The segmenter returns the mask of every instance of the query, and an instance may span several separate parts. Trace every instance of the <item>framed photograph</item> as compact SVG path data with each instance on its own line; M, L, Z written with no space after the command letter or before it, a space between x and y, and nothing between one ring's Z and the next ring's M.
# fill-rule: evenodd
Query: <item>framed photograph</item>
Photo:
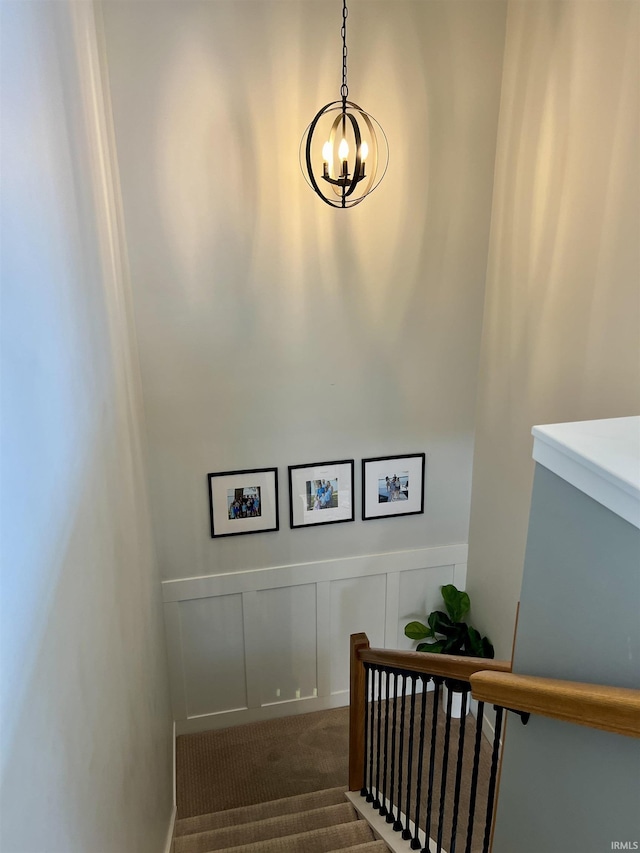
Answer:
M362 477L363 499L362 516L363 520L424 513L425 453L362 459Z
M215 473L208 473L211 533L212 538L234 535L274 531L279 530L277 468L267 468Z
M321 524L355 521L354 502L354 460L320 463L305 465L289 466L290 520L291 528L303 527Z

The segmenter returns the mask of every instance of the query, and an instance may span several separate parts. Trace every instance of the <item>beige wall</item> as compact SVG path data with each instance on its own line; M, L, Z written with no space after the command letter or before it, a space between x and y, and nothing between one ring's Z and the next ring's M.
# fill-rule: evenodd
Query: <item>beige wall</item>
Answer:
M159 582L152 542L140 431L141 409L127 291L117 263L117 241L110 239L109 179L100 163L103 116L91 3L7 2L2 4L2 184L0 230L2 241L2 424L1 729L2 812L0 846L7 853L158 853L164 848L172 812L172 734Z
M519 597L533 472L531 429L532 425L637 414L640 408L640 335L638 75L639 6L630 2L514 2L509 3L477 407L470 541L468 586L474 605L474 618L493 638L499 655L510 655L515 609Z
M349 14L349 93L381 122L389 138L391 160L385 181L365 203L350 211L331 210L310 192L297 165L302 132L320 106L337 96L340 79L340 6L320 2L223 1L167 3L104 3L110 77L130 255L150 449L150 479L156 537L163 576L171 578L467 541L475 399L505 16L503 2L352 2ZM427 451L426 512L424 516L291 531L288 524L287 465ZM281 532L211 541L209 530L206 473L263 466L280 467ZM360 515L359 471L356 467L357 519Z

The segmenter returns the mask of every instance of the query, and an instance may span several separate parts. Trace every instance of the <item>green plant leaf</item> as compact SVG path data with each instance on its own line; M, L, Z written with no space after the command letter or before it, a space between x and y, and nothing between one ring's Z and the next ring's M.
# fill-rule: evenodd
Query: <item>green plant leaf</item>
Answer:
M471 656L483 657L482 639L480 633L474 628L468 625L468 642L469 652Z
M448 584L441 587L441 593L448 613L452 621L457 622L461 622L469 611L470 607L470 600L468 595L465 591L460 591L452 584Z
M447 615L447 614L442 611L433 611L428 618L428 623L434 634L440 634L446 637L458 636L459 629L455 626Z
M420 643L417 647L417 651L421 652L436 653L442 653L445 645L445 640L438 640L433 643Z
M483 637L482 640L483 653L481 656L489 659L493 659L495 654L494 647L490 642L487 637Z
M486 637L481 637L480 633L474 628L468 625L468 642L469 654L472 656L484 658L494 658L494 648Z
M448 639L447 640L443 649L443 654L463 655L464 651L463 647L466 636L466 633L460 633Z
M407 637L414 640L418 640L433 637L433 632L431 628L418 621L412 621L405 626L404 632Z
M418 621L412 621L406 625L404 631L406 636L414 640L434 640L434 642L422 642L417 645L417 650L423 652L450 654L488 658L494 658L494 649L487 637L482 637L478 630L467 624L464 619L470 609L470 601L468 593L458 590L453 583L441 586L441 591L447 612L437 610L428 615L426 625Z

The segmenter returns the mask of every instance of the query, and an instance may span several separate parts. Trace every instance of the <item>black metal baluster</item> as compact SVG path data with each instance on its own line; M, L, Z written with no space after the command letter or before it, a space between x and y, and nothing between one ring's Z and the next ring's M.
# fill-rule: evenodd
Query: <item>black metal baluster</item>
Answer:
M433 677L434 691L432 710L432 722L430 752L430 761L428 783L428 796L426 810L426 826L425 831L426 837L425 846L420 853L430 853L429 846L432 817L433 794L435 767L435 759L437 736L437 727L440 699L440 688L443 682L443 678L439 677Z
M460 721L457 762L455 783L451 841L449 849L449 853L455 853L456 844L457 828L460 800L464 746L467 707L469 700L469 686L462 693L462 711Z
M369 729L370 733L369 754L369 782L368 791L365 802L372 803L374 799L373 792L373 776L374 722L374 709L375 703L374 699L375 675L375 670L372 666L371 670L371 674L370 712L370 724Z
M366 797L368 793L366 784L367 776L367 765L368 743L368 738L369 734L368 729L368 712L365 700L364 729L364 739L363 762L363 786L361 789L361 796ZM365 663L365 698L368 699L370 687L370 667Z
M412 778L413 762L413 752L415 719L416 677L413 673L410 677L411 691L409 732L408 755L407 790L405 814L406 816L406 824L401 836L404 840L408 840L412 838L412 834L410 829L411 811Z
M422 691L420 719L419 746L416 797L415 834L411 842L411 848L415 850L419 850L421 846L419 838L419 826L421 806L422 790L422 775L424 755L425 725L427 689L427 685L429 681L429 676L421 675Z
M376 793L375 798L372 804L372 808L380 810L381 805L380 798L380 771L381 749L381 731L382 709L382 683L383 669L378 669L378 702L377 721L376 776Z
M394 680L393 697L392 732L391 770L390 777L389 799L390 803L389 812L386 817L386 823L394 823L394 802L393 795L395 774L396 742L397 701L397 690L398 674L395 670L393 673Z
M390 801L391 797L387 797L388 764L387 760L388 754L389 707L389 683L391 675L390 670L385 670L385 716L384 731L383 754L383 767L384 765L382 800L380 810L380 815L385 816L389 813L386 804L387 799Z
M495 728L491 767L487 805L484 840L483 845L483 853L488 853L489 849L490 840L493 817L493 809L497 776L500 737L502 728L503 710L502 706L494 706L496 713Z
M479 701L476 722L476 735L474 745L474 761L472 773L471 784L469 807L469 817L467 829L467 837L465 853L471 853L471 848L474 828L475 814L475 808L477 792L482 734L482 726L484 710L484 703Z
M404 743L404 730L406 703L406 676L403 672L402 677L402 688L401 711L399 742L398 773L397 810L393 826L393 830L398 832L402 831L403 827L400 817L402 809L402 789L403 767Z
M447 702L445 722L445 734L443 752L442 770L441 779L439 812L437 842L437 853L441 853L442 847L442 840L444 825L444 814L446 795L446 781L447 775L451 725L451 712L453 692L447 683Z

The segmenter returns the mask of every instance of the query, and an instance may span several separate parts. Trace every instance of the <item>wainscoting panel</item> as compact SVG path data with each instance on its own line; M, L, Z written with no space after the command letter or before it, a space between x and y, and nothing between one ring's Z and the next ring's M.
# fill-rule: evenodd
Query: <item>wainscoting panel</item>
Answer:
M440 585L453 582L464 589L466 574L467 545L452 545L208 576L165 581L163 587L173 706L178 735L345 705L349 700L349 634L365 631L374 647L411 648L403 633L404 623L433 609L438 602Z
M191 717L213 714L233 708L244 708L247 703L242 599L240 595L228 595L180 602L180 628L187 713Z
M260 591L258 595L260 634L260 647L257 651L260 670L260 705L317 696L316 589L315 583Z
M331 634L330 638L331 684L331 695L349 692L349 654L350 634L364 631L373 647L384 647L385 603L386 580L384 575L367 577L351 578L331 582Z

